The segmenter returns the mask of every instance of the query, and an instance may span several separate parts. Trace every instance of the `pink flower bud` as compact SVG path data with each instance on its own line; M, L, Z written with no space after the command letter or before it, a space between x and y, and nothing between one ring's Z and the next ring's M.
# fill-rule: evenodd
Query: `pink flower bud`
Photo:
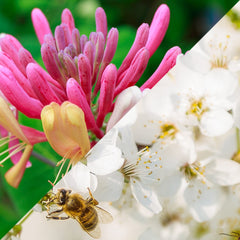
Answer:
M35 61L32 56L31 53L24 48L21 48L18 53L19 59L21 63L24 67L25 69L29 63L34 63Z
M147 65L149 58L149 54L148 50L144 47L141 49L140 49L134 58L130 66L126 72L125 76L123 78L116 88L115 90L114 97L115 97L122 91L128 87L129 87L135 84L139 79L143 73Z
M101 63L103 57L104 51L105 42L103 34L100 32L99 31L96 35L95 52L95 58L93 63L93 67L92 82L92 86L95 83L96 79L99 69L99 67Z
M73 58L72 60L71 56L65 53L63 55L63 62L64 66L66 69L68 78L72 77L73 78L78 79L78 72L75 64Z
M105 69L102 76L101 83L100 94L98 102L98 112L97 123L98 127L101 127L103 123L105 117L108 112L110 111L114 97L114 92L117 76L117 69L115 65L113 64L109 64Z
M149 25L145 23L144 23L138 28L134 42L132 46L124 60L119 68L118 73L118 77L129 67L132 61L136 54L140 49L146 45L149 34Z
M10 71L6 68L2 66L0 66L1 82L0 89L4 95L12 105L13 105L20 111L27 116L31 118L40 118L40 114L43 107L39 100L30 97L22 88L18 83L13 75L11 71Z
M78 66L79 78L80 84L85 94L89 105L90 105L91 99L91 86L92 88L91 81L91 67L89 61L89 60L84 54L80 54L78 58Z
M71 56L72 59L78 55L75 48L71 42L64 50L64 53L69 54L67 55Z
M51 76L53 78L60 83L61 86L65 87L65 84L66 80L64 79L64 75L61 68L62 68L61 62L59 60L57 50L52 46L48 44L44 43L41 48L41 53L44 64L47 70Z
M160 81L163 76L176 64L176 60L177 56L181 53L181 49L178 47L173 47L166 53L162 61L157 69L147 81L142 85L140 89L142 91L147 88L151 89L158 81Z
M75 47L77 54L75 55L79 55L81 52L80 38L80 34L78 30L79 29L74 28L76 29L73 29L72 34L72 40L73 46Z
M102 32L104 36L105 40L106 39L107 33L107 18L104 10L102 9L104 8L98 7L96 10L95 14L96 28L96 32Z
M74 19L72 15L70 10L68 9L64 9L61 16L62 23L66 24L69 30L69 34L71 35L73 30L75 27Z
M94 117L91 111L91 109L86 99L85 93L83 91L81 87L77 82L75 79L71 78L67 81L66 88L67 94L69 101L75 104L80 107L83 111L85 116L85 120L87 125L87 128L90 129L95 128L96 123L95 122Z
M30 84L28 80L19 70L16 66L14 62L3 52L0 52L0 65L4 66L5 67L10 70L13 75L19 84L26 93L31 97L36 98L36 96L32 89Z
M54 38L52 34L46 34L44 37L44 43L51 45L52 47L56 49L56 43Z
M87 42L86 43L84 47L83 54L87 56L88 57L91 68L91 74L93 70L93 63L95 55L95 45L90 41L89 41Z
M56 43L57 49L58 51L63 50L64 50L64 48L68 46L69 43L70 45L70 35L66 24L61 24L61 26L57 26L55 30L55 34L54 32Z
M101 81L101 77L103 72L107 65L111 62L113 58L117 47L118 41L118 31L116 28L112 28L109 32L108 34L105 51L104 52L103 60L102 61L100 70L98 75L98 79L94 89L94 95L96 95L100 88Z
M51 102L55 102L59 104L61 104L61 101L55 93L48 82L47 81L48 78L51 78L39 65L34 63L30 63L27 67L27 75L31 83L33 89L36 94L43 105L47 105L51 103Z
M0 44L1 50L7 54L14 62L18 69L25 75L25 69L23 65L21 63L19 59L18 53L21 48L23 47L17 39L12 36L7 34L2 38L0 38Z
M40 9L34 8L31 14L31 16L32 20L34 29L35 29L36 34L41 45L44 41L44 36L47 34L52 34L51 31L48 21L45 16Z
M150 27L149 35L148 40L146 44L146 48L149 50L150 56L151 57L161 43L164 37L168 27L170 18L170 12L168 6L165 4L161 4L155 13L151 24Z
M82 53L85 46L86 42L87 44L88 38L87 36L83 34L82 36L81 34L80 41L80 42L81 49Z

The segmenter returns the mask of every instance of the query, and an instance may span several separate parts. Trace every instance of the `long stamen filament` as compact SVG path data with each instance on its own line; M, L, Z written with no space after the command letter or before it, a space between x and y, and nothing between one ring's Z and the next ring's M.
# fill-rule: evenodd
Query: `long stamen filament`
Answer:
M16 146L16 145L6 150L1 153L0 152L0 156L9 151L10 150L15 149L13 152L12 152L6 157L1 161L0 160L0 165L2 165L5 161L13 156L13 155L22 150L26 147L26 144L24 143L20 143L16 149Z
M3 143L0 143L0 147L1 147L13 140L17 139L17 137L15 136L12 137L8 136L7 137L1 138L0 141L1 142Z

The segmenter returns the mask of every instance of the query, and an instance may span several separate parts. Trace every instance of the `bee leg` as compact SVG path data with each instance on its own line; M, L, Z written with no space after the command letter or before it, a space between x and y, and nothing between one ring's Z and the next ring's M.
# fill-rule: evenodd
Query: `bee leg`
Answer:
M62 207L61 209L56 210L50 213L48 213L48 216L53 215L51 214L59 213L63 211Z
M49 216L46 216L46 218L50 219L61 220L65 220L71 218L69 216L65 217Z
M90 188L87 188L89 192L90 198L86 199L89 200L86 202L91 203L94 205L98 205L98 201L94 198L91 192Z

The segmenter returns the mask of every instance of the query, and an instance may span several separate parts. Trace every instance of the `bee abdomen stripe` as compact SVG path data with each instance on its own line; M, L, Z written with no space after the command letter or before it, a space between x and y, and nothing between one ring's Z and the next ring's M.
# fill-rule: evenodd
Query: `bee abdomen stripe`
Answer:
M89 231L90 230L94 229L96 226L98 222L98 218L96 213L94 209L93 211L89 211L88 213L82 214L81 219L81 221L85 229Z

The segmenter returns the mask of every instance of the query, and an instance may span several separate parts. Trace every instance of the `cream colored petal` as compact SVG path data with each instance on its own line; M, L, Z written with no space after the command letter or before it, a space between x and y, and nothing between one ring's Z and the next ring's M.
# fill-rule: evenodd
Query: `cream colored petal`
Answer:
M13 113L10 109L8 105L5 100L1 97L0 98L0 125L2 126L12 134L24 142L25 142L28 144L30 144L28 140L25 136L20 126Z
M76 143L77 142L72 141L65 133L64 128L64 126L62 122L60 111L60 107L57 103L53 102L52 103L44 107L41 113L41 118L44 131L47 138L49 142L52 147L57 153L63 157L65 157L68 152L72 151L78 147Z

